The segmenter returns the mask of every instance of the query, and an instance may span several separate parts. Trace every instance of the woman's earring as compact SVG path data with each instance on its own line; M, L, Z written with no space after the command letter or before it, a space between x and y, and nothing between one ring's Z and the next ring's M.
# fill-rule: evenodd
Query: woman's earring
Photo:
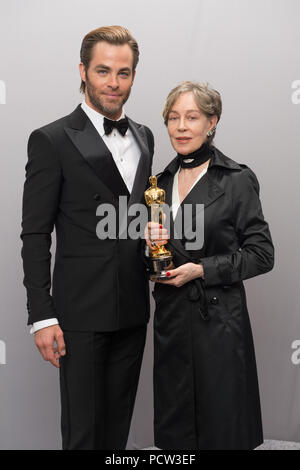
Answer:
M216 131L216 127L212 127L214 128L212 130L207 132L207 137L208 137L212 136L215 132Z

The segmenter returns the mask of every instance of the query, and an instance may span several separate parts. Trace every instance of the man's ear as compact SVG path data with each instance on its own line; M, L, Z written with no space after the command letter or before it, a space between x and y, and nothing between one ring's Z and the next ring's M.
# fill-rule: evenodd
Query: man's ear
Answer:
M84 64L81 62L79 65L79 70L82 81L85 82L86 80L86 70Z

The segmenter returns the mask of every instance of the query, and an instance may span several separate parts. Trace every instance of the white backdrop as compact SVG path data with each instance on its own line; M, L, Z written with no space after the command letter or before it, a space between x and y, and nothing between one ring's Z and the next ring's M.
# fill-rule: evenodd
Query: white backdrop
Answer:
M129 28L140 44L141 57L131 98L126 107L126 113L133 118L148 125L153 131L156 141L154 171L159 172L174 155L161 116L164 100L170 89L183 80L207 81L222 94L224 110L217 134L216 145L228 156L251 167L258 177L265 217L269 223L276 251L275 269L266 275L246 281L248 304L253 329L259 375L265 438L300 441L300 410L299 227L300 87L300 55L299 0L153 0L148 3L135 0L107 2L96 0L0 0L0 134L1 164L0 205L1 209L0 356L0 449L56 449L61 447L58 371L41 359L28 332L25 293L20 252L21 206L27 139L32 130L71 112L80 101L78 65L81 40L88 31L103 25L121 24ZM128 448L148 447L153 444L152 381L152 342L151 321Z

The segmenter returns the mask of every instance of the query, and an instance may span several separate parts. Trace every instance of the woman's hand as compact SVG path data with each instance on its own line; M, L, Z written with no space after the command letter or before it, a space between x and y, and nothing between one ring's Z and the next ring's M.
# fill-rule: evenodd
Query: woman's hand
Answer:
M144 231L145 239L147 244L150 249L154 249L156 244L156 246L167 244L169 237L167 229L163 228L163 226L157 223L152 222L148 222L145 228L145 233Z
M171 278L167 280L157 280L156 282L175 286L176 287L180 287L190 281L199 277L203 277L204 273L202 265L189 262L174 269L168 271L167 276Z

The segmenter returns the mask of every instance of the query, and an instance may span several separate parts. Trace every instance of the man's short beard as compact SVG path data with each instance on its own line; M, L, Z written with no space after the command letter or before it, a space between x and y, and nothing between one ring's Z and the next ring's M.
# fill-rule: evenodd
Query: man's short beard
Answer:
M119 114L122 109L123 105L125 104L129 97L130 96L131 88L129 88L127 95L126 95L122 98L122 102L117 107L113 108L109 108L104 105L100 97L97 96L97 93L95 88L90 82L87 76L86 77L86 81L85 83L86 87L86 91L90 101L95 108L102 114L111 119L113 119Z

